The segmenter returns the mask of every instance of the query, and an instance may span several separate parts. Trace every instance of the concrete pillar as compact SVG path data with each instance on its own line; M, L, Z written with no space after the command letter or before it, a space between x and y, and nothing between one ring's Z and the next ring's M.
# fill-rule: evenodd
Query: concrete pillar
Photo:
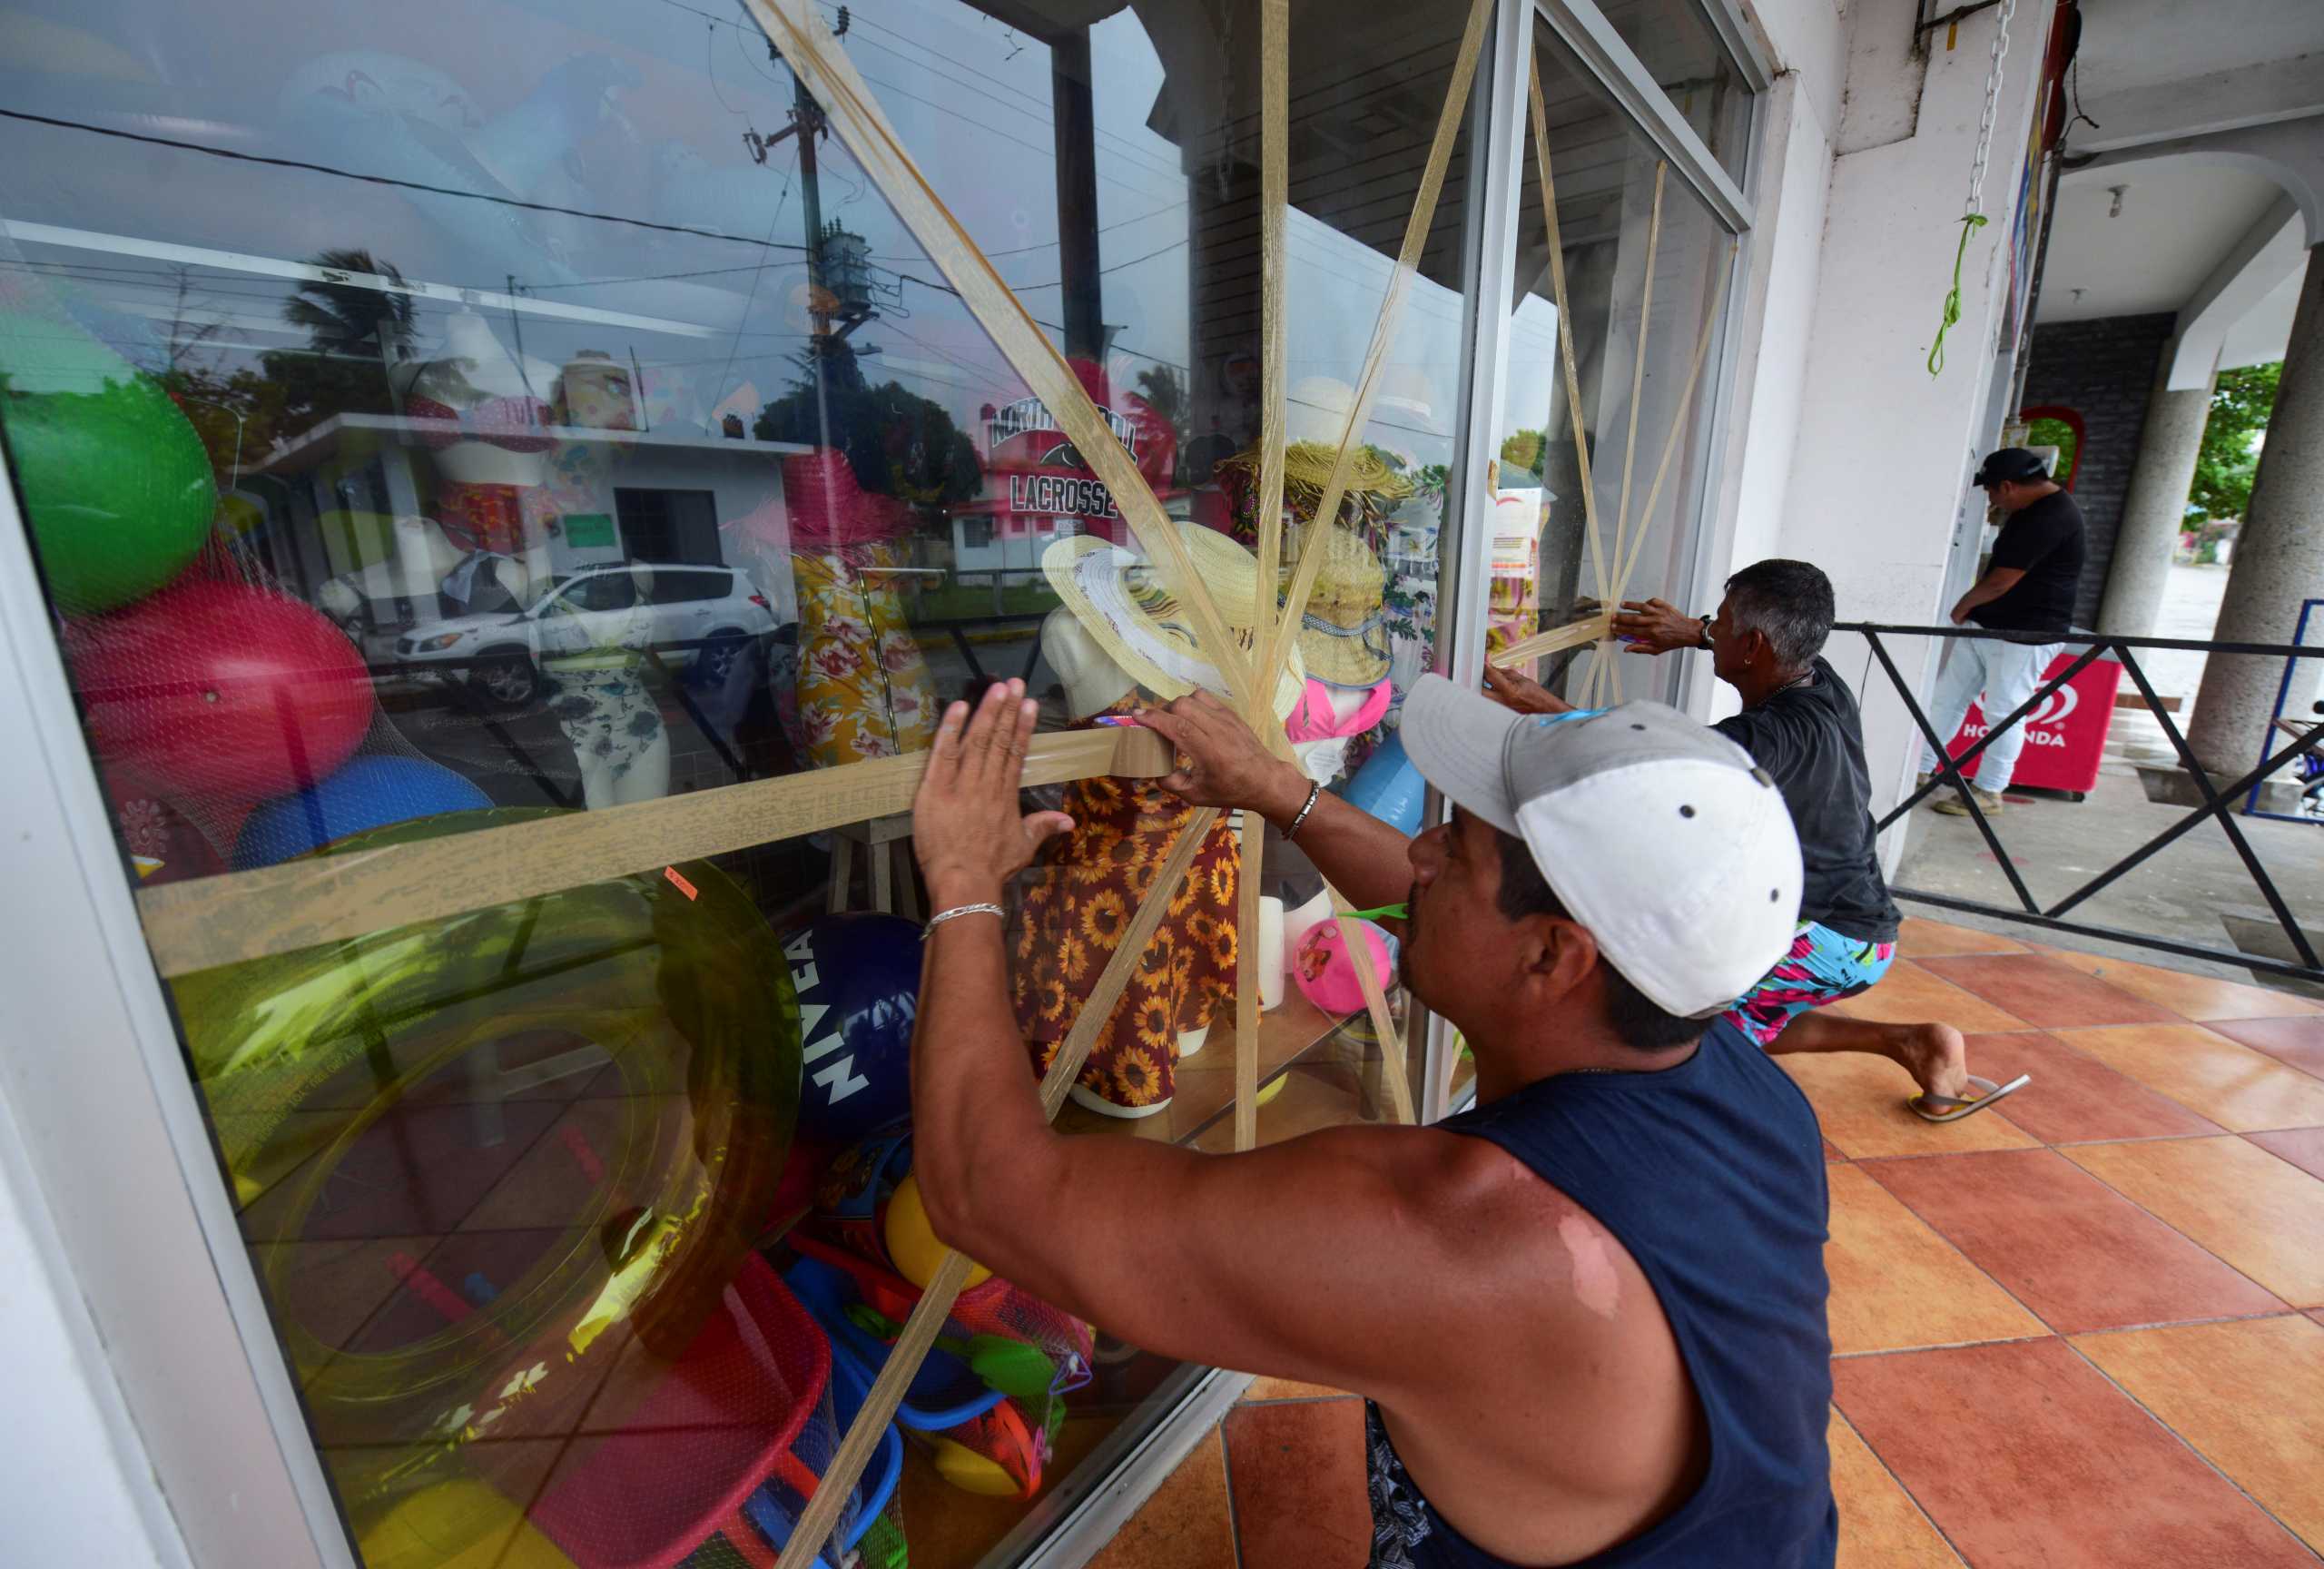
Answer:
M2303 283L2246 518L2236 546L2214 636L2219 640L2288 643L2296 630L2301 599L2324 594L2324 266L2310 265ZM2239 775L2257 762L2282 672L2281 660L2213 655L2208 658L2188 738L2198 757L2213 775Z
M2098 622L2100 631L2124 636L2152 636L2157 622L2208 417L2213 377L2201 389L2172 391L2168 383L2177 347L2176 339L2164 347L2143 419L2141 439L2105 585Z

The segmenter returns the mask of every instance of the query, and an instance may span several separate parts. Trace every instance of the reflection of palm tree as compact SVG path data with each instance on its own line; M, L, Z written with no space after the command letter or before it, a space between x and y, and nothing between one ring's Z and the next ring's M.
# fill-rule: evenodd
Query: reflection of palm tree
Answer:
M348 282L310 281L302 285L284 305L285 319L308 331L312 347L321 352L376 354L388 360L409 358L413 333L414 314L410 295L399 289L389 291ZM378 275L399 286L405 281L391 263L376 262L369 252L360 250L327 250L315 256L311 264L330 271Z
M319 252L310 264L331 273L373 275L397 286L389 290L351 281L316 280L301 284L281 309L286 321L308 333L308 345L297 350L269 350L260 356L266 380L280 391L284 419L274 434L279 439L296 436L320 420L340 413L395 413L395 401L387 380L389 370L414 358L415 316L412 299L398 269L362 249Z
M1167 365L1155 365L1141 370L1135 380L1140 394L1153 410L1183 435L1186 411L1184 386L1175 369Z

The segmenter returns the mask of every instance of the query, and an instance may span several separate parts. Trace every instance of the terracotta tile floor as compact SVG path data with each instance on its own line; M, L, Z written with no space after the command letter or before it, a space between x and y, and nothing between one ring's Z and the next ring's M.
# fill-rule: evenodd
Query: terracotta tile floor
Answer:
M2004 1108L1940 1128L1905 1110L1905 1081L1885 1063L1835 1055L1785 1059L1823 1120L1830 1183L1836 1407L1829 1433L1845 1569L2168 1569L2317 1564L2324 1550L2324 1018L2312 1004L2257 987L2088 956L1914 918L1892 976L1848 1009L1865 1018L1943 1018L1970 1032L1972 1070L1998 1080L2029 1072L2034 1082ZM1356 1569L1368 1544L1357 1400L1313 1386L1261 1379L1098 1560L1101 1569Z

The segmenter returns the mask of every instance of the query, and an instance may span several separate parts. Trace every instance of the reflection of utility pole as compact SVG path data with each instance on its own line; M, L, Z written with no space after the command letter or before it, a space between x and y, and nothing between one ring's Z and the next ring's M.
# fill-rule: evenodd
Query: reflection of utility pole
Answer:
M1064 350L1068 359L1084 359L1103 366L1109 334L1100 320L1102 295L1098 257L1097 181L1090 41L1087 27L1064 30L1049 41L1052 53L1052 104Z
M794 102L789 127L763 139L747 132L744 138L755 160L763 164L767 149L793 135L798 137L797 173L800 182L806 241L805 252L808 284L808 305L813 330L809 341L809 368L815 393L820 447L832 447L827 393L827 358L832 315L831 297L824 282L823 238L816 153L816 138L829 133L827 119L799 74L794 70ZM840 6L833 35L843 38L850 27L849 7ZM768 45L771 60L781 64L782 54L771 39Z

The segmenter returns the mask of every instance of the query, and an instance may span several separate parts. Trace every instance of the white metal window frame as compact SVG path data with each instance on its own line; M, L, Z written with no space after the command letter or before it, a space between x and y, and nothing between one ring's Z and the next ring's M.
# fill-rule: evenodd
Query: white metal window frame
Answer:
M36 1009L15 1009L0 1040L8 1060L0 1089L26 1138L25 1161L57 1243L49 1273L74 1285L94 1404L109 1413L120 1467L139 1498L157 1563L199 1568L358 1569L232 1213L164 992L146 949L12 486L0 483L0 717L14 734L0 750L0 807L9 826L0 863L21 913L0 929L24 940L0 942L0 995L46 999L72 1027L35 1040ZM1564 41L1726 226L1742 234L1754 222L1749 192L1731 180L1590 0L1500 0L1481 110L1486 189L1477 229L1480 271L1466 315L1471 384L1457 439L1463 474L1482 476L1497 454L1526 133L1526 80L1537 17ZM1198 1380L1172 1417L1124 1446L1124 1468L1068 1512L1037 1556L1043 1564L1073 1563L1094 1550L1240 1387L1232 1375ZM1462 486L1448 524L1446 674L1473 685L1482 677L1483 621L1459 609L1484 603L1483 487ZM1756 100L1747 141L1761 132L1756 102L1772 78L1736 0L1696 0L1741 72ZM1451 1032L1430 1019L1423 1089L1424 1115L1441 1117ZM1705 439L1718 451L1741 336L1729 326ZM1744 250L1738 248L1729 306L1738 300Z
M1498 8L1493 54L1488 58L1493 111L1483 157L1484 177L1492 194L1477 283L1470 298L1472 379L1457 444L1464 483L1447 525L1454 545L1445 569L1452 587L1439 596L1452 618L1438 667L1467 690L1481 685L1486 630L1482 615L1471 613L1487 601L1486 474L1496 457L1507 387L1506 366L1522 180L1530 177L1528 89L1536 21L1566 44L1630 122L1738 241L1727 280L1715 379L1695 444L1702 455L1723 452L1744 349L1740 322L1757 211L1751 192L1765 157L1763 102L1774 75L1738 0L1690 0L1726 50L1751 98L1744 132L1746 183L1738 185L1592 0L1503 0ZM1454 1109L1446 1097L1456 1040L1445 1020L1428 1016L1419 1108L1423 1121L1435 1121ZM1705 577L1717 530L1710 527L1721 488L1708 483L1696 499L1690 590ZM1446 805L1431 791L1426 821L1443 822Z

